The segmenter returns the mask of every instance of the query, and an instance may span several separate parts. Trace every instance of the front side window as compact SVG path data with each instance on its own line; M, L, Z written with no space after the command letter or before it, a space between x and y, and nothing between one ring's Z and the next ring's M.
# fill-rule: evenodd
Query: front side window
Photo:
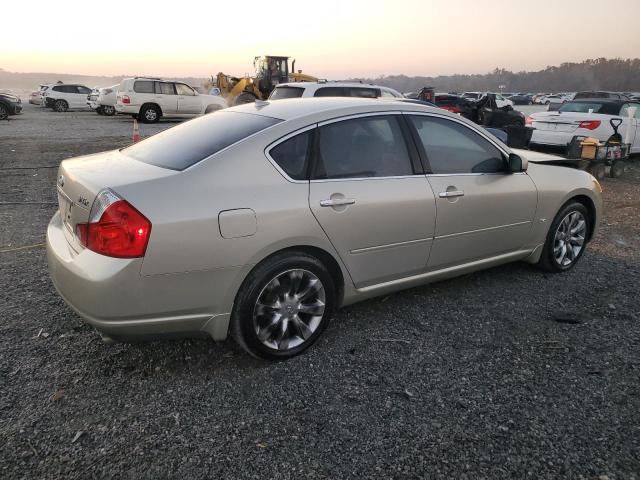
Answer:
M290 138L279 144L270 150L269 154L282 170L291 178L295 180L306 180L306 175L312 135L313 130L309 130Z
M413 170L398 118L392 115L384 115L358 118L336 122L318 128L319 137L317 158L314 178L319 179L357 178L399 176L413 175Z
M139 80L134 82L134 92L139 93L154 93L154 82L152 81L143 80Z
M469 128L455 121L436 117L420 116L410 116L411 121L415 127L424 147L433 174L494 173L506 171L506 163L501 152L487 140Z
M187 96L193 96L195 95L193 89L192 89L188 86L184 84L178 83L175 84L176 90L178 95Z
M164 131L122 150L123 154L136 160L153 165L174 170L183 170L199 162L223 149L240 141L249 136L276 124L282 120L265 116L221 111L200 117Z
M77 89L79 93L83 94L87 94L87 95L91 93L92 92L91 89L88 88L83 86L78 86Z

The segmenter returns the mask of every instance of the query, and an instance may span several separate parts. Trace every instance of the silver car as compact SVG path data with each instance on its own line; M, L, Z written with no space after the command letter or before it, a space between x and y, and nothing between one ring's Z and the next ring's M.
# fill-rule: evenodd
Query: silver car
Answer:
M301 353L318 339L336 308L379 295L513 261L525 261L557 273L571 268L578 262L597 225L601 209L600 184L587 172L543 164L552 158L538 155L529 162L524 151L515 153L473 123L442 110L411 103L373 99L321 98L261 102L226 109L177 126L127 148L68 160L61 163L57 185L59 208L47 228L47 251L51 279L66 302L109 341L170 334L207 334L219 342L231 334L250 354L267 359L282 359Z

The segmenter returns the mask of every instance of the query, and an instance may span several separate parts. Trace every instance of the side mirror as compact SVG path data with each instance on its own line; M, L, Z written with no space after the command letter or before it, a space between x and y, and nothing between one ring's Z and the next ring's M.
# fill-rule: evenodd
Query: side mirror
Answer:
M517 154L511 153L508 160L508 171L511 173L515 173L522 172L527 170L527 161L518 155Z

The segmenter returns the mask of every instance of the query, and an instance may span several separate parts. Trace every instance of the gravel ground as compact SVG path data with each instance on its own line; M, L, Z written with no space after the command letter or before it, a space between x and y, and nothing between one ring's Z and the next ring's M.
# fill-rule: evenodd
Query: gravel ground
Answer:
M321 340L307 354L284 363L265 364L248 357L231 342L217 344L205 339L107 345L60 300L48 278L43 248L11 249L43 243L46 223L54 211L55 168L30 168L55 166L64 158L127 144L131 134L131 121L85 113L57 114L27 106L25 115L0 125L0 425L0 479L175 478L449 478L470 479L531 478L640 479L640 301L634 292L640 280L640 168L634 164L623 178L603 181L606 207L602 230L574 271L552 276L522 263L505 266L351 306L339 312ZM143 137L171 124L142 128Z

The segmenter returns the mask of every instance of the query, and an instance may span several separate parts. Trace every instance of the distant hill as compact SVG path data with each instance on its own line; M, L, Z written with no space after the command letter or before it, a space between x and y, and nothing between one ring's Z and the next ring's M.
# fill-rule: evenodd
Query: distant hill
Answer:
M502 84L505 92L545 92L576 91L597 89L602 90L640 92L640 59L610 59L600 58L587 60L580 63L564 63L559 66L551 66L536 72L512 72L498 67L492 72L482 75L469 75L459 74L447 76L427 77L409 77L405 75L393 75L374 78L359 78L354 80L388 86L402 92L419 91L422 87L431 86L440 92L451 91L461 92L468 91L497 91Z
M110 86L118 83L124 78L130 77L133 75L109 76L94 76L75 74L41 73L20 73L10 72L0 69L0 91L7 90L19 92L22 91L30 91L38 88L40 84L61 82L66 83L77 83L85 85L89 88ZM207 79L205 78L183 77L181 78L172 78L170 79L182 81L190 85L197 86L202 86Z

